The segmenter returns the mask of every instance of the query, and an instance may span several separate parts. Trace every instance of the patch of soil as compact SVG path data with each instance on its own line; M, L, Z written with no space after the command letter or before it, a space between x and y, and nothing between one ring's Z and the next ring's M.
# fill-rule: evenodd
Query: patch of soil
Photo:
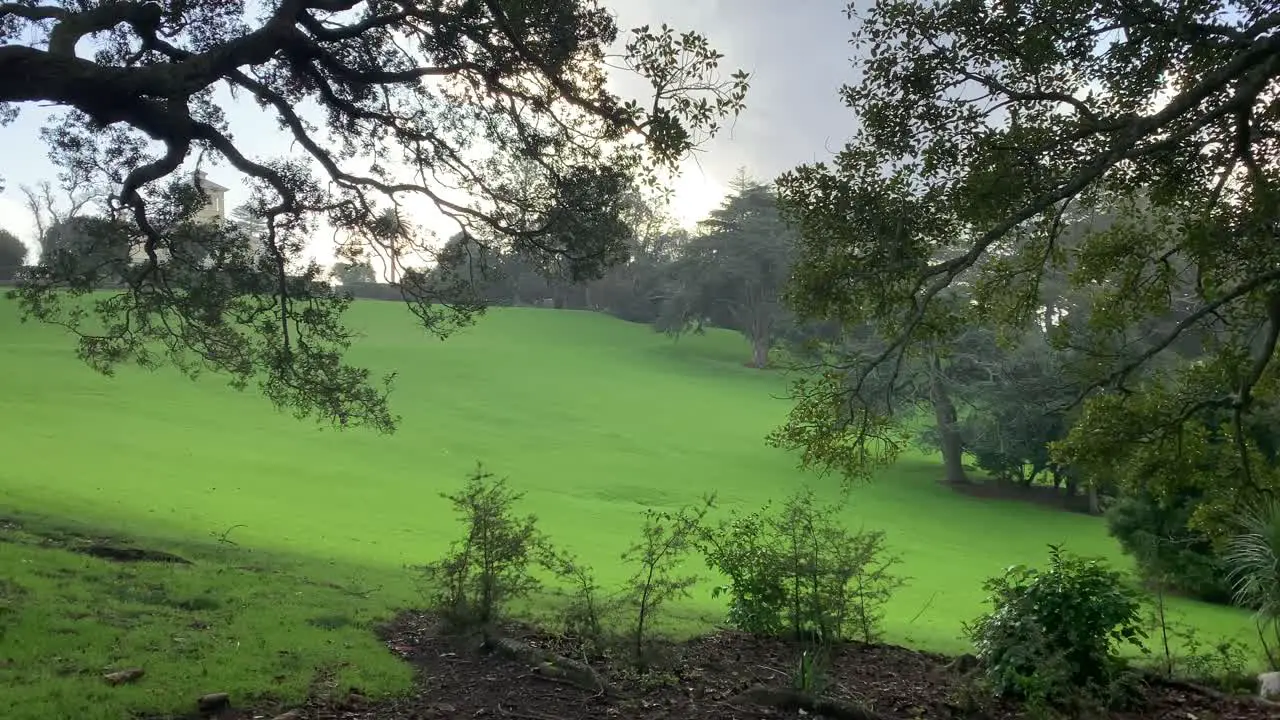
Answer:
M792 644L727 631L669 648L676 659L671 672L647 679L596 658L589 663L607 686L607 691L589 691L527 663L483 650L478 638L467 639L443 634L430 616L408 612L384 630L387 647L417 667L416 687L410 695L387 701L371 701L354 689L330 700L313 700L298 711L303 720L424 720L454 718L485 718L523 720L710 720L823 717L815 712L762 706L752 700L766 694L762 687L787 689L789 670L795 665L799 650ZM1007 706L985 707L981 712L964 702L964 681L943 656L886 645L851 644L836 649L830 659L825 697L863 714L847 716L902 719L957 718L1008 720L1024 716L1018 708ZM1113 715L1116 720L1259 720L1280 717L1280 706L1267 706L1248 698L1230 698L1189 687L1153 683L1147 687L1144 711ZM561 640L523 628L513 628L509 636L539 649L574 658L582 658Z
M993 481L963 483L943 483L961 494L984 499L1007 500L1037 504L1055 509L1084 514L1090 514L1088 495L1079 494L1072 496L1067 495L1065 489L1044 485L1027 486L1009 482Z
M70 531L44 528L29 528L16 518L0 517L0 542L10 542L33 545L44 548L58 548L116 562L154 562L191 565L190 560L168 552L130 546L118 540L107 537L91 537Z
M71 548L76 552L103 559L121 562L155 562L191 565L191 561L168 552L148 549L109 544L96 543L88 545Z

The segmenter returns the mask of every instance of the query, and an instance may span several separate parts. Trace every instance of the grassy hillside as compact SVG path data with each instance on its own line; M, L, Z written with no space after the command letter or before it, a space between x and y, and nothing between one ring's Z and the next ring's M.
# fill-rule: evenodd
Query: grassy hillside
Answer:
M414 600L407 566L435 558L456 531L439 492L455 488L479 459L527 495L525 503L554 538L595 565L606 583L625 577L614 560L633 538L644 506L676 507L714 489L725 506L751 508L785 496L806 481L831 494L839 483L797 472L793 457L764 445L763 437L787 412L783 377L742 367L748 349L737 335L718 332L673 343L645 328L595 314L529 309L495 310L477 326L443 343L426 338L397 303L356 303L350 320L367 334L356 351L358 361L399 374L394 407L405 419L393 438L325 429L275 413L261 398L228 390L214 377L193 384L174 373L126 369L109 381L88 371L74 356L71 341L54 329L20 324L8 302L0 306L0 412L0 510L64 519L167 543L207 542L231 528L230 538L263 558L292 557L310 572L330 566L341 584L358 574L376 607L388 608ZM848 522L884 529L912 581L898 596L887 617L889 639L940 650L960 649L960 625L982 610L982 580L1013 563L1042 561L1048 542L1125 562L1097 519L1032 506L961 497L938 485L934 461L912 456L852 496ZM1181 609L1210 634L1235 634L1247 627L1246 617L1221 609L1187 603ZM703 590L679 609L690 631L719 613L719 603ZM34 590L52 594L58 586L45 582ZM0 563L20 562L12 550Z

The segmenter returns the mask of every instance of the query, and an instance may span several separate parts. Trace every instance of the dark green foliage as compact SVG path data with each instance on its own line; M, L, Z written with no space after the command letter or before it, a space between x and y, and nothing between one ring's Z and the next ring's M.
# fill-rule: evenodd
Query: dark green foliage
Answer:
M1236 530L1227 543L1223 556L1223 563L1228 569L1228 578L1232 585L1234 599L1237 604L1254 610L1258 634L1271 670L1280 670L1280 501L1273 497L1259 502L1254 506L1237 512L1235 519Z
M73 217L55 223L46 229L42 239L41 266L51 269L55 273L76 278L78 283L95 286L119 281L127 274L132 254L138 246L128 224L99 216L86 215Z
M652 636L658 611L670 601L688 596L690 588L700 580L697 576L681 574L680 569L690 552L695 549L705 516L712 506L714 499L708 498L700 505L680 508L676 512L645 510L641 539L622 554L622 561L636 569L626 583L624 594L626 601L635 612L632 627L630 649L634 660L643 670L649 663L648 644Z
M771 520L758 512L734 517L714 528L709 528L704 536L704 554L709 567L727 576L730 584L713 589L713 597L727 595L729 600L728 623L739 630L760 635L779 635L798 626L800 618L787 618L788 611L792 608L785 576L779 572L782 564Z
M1119 542L1124 550L1135 558L1140 572L1148 584L1159 583L1168 591L1206 601L1225 604L1231 602L1231 589L1226 577L1226 572L1210 539L1188 526L1199 499L1196 493L1186 492L1160 499L1148 490L1138 490L1131 493L1124 493L1113 501L1106 514L1109 531Z
M344 286L361 283L373 283L377 281L376 274L369 260L361 261L342 261L334 264L331 269L331 275L341 282Z
M7 272L12 273L14 269L23 266L29 253L29 249L17 236L5 229L0 228L0 273Z
M804 648L798 657L795 671L792 677L792 685L794 689L811 697L817 697L826 691L829 679L828 674L830 668L829 645L820 642L816 647Z
M1063 705L1084 697L1107 702L1124 667L1118 653L1122 645L1144 648L1140 596L1126 585L1124 575L1105 566L1101 561L1079 558L1051 545L1048 567L1041 570L1018 565L985 583L992 609L966 629L975 646L988 689L998 696L1016 697L1034 704Z
M721 56L697 33L642 26L623 39L610 11L590 1L408 3L290 0L248 9L241 0L196 0L156 3L87 0L73 3L5 3L0 11L0 119L12 120L11 110L35 102L54 108L41 134L63 182L110 189L110 222L122 225L92 263L71 263L52 257L19 294L25 317L78 330L94 325L109 326L112 334L81 343L81 356L102 372L136 359L171 361L191 373L190 355L201 358L201 370L228 374L238 388L257 378L272 403L295 414L391 432L397 419L387 406L387 384L345 361L351 334L343 323L346 300L319 286L322 272L307 269L308 244L322 224L388 262L387 272L426 331L442 338L473 321L483 304L439 296L427 272L439 249L433 234L415 226L403 210L420 204L539 267L555 264L571 282L590 279L625 259L632 234L624 197L637 183L651 187L742 109L749 77L741 71L721 76ZM212 166L249 191L248 204L236 216L237 231L255 246L248 254L209 252L196 264L165 259L194 253L163 253L175 229L197 216L204 193L195 190L195 171ZM214 88L229 88L290 135L279 158L249 158L242 151ZM606 56L653 87L651 96L629 100L611 92L603 63ZM123 286L117 300L78 316L79 295L112 281ZM68 64L81 38L94 36L96 53ZM209 351L210 336L235 347Z
M699 330L705 323L740 331L752 345L751 366L761 368L768 366L768 354L789 321L789 313L783 305L781 295L790 272L794 240L791 230L782 222L772 189L741 174L731 185L732 194L702 224L701 233L682 246L670 270L673 280L656 325L661 330L676 335L689 330Z
M966 450L973 455L979 468L997 478L1029 485L1050 474L1060 480L1061 470L1050 456L1050 444L1064 437L1070 426L1072 405L1083 388L1069 373L1067 354L1050 348L1042 332L1032 331L1020 338L1012 348L998 348L988 359L988 376L968 385L964 399L971 409L960 425Z
M450 552L445 558L422 567L423 578L433 597L433 605L449 621L463 627L490 626L501 618L509 602L527 595L540 587L540 582L532 573L533 566L554 562L548 542L537 528L535 516L517 516L514 506L523 495L509 489L505 479L498 479L478 465L462 489L455 493L441 495L451 502L464 525L465 538L452 544Z
M808 488L791 497L781 508L737 516L703 532L703 549L708 566L728 577L730 584L715 591L729 595L729 623L740 630L765 635L787 634L794 638L817 638L826 643L853 638L868 642L878 639L883 608L905 580L891 572L899 559L888 554L882 531L851 532L841 521L838 504L819 505Z
M883 344L878 352L830 357L828 380L798 386L795 413L775 437L814 465L861 477L884 460L888 422L877 401L879 379L950 344L977 323L1010 338L1052 324L1053 345L1083 354L1082 415L1071 427L1078 451L1058 462L1075 466L1092 456L1100 467L1081 476L1092 484L1114 468L1130 478L1182 482L1188 461L1171 458L1184 433L1213 413L1246 417L1277 396L1276 342L1280 337L1280 250L1273 221L1280 212L1280 156L1274 145L1280 126L1272 89L1280 78L1275 5L1222 0L1199 3L975 3L968 0L889 0L849 4L856 81L839 89L857 130L831 161L801 166L777 179L780 207L799 235L788 301L801 320L874 327ZM1217 457L1218 473L1197 472L1225 489L1215 514L1274 486L1251 467L1251 443L1238 443L1231 469ZM1167 468L1151 468L1150 455L1168 450ZM1089 312L1076 314L1072 295L1087 301Z

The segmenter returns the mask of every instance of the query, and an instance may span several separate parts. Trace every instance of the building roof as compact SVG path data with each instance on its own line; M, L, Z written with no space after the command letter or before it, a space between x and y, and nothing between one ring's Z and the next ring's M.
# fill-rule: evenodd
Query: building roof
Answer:
M206 192L226 192L230 189L220 185L208 179L207 174L203 171L198 171L196 175L198 185Z

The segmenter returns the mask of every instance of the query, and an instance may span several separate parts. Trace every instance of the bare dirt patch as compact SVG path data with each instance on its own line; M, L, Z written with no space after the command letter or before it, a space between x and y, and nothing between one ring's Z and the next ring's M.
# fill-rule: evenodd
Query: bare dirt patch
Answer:
M429 616L407 612L384 630L387 647L417 667L416 688L411 695L387 701L371 701L354 688L325 700L314 700L297 710L297 718L320 720L424 720L436 718L510 718L514 720L637 720L825 717L832 714L758 704L766 688L786 691L799 649L790 643L725 632L670 647L676 661L669 672L647 678L598 658L584 658L564 641L524 628L511 628L511 637L538 649L587 661L608 687L593 692L517 659L483 650L480 641L442 634ZM964 679L950 667L948 657L887 645L848 644L833 651L825 696L840 708L868 714L847 717L910 719L935 718L975 718L1007 720L1024 716L1013 706L977 708L964 702ZM1280 717L1280 711L1248 698L1233 698L1174 684L1152 683L1146 687L1143 711L1113 714L1113 720L1258 720Z
M92 543L91 544L71 547L72 551L98 558L118 562L153 562L191 565L191 561L174 554L163 551L114 544Z

